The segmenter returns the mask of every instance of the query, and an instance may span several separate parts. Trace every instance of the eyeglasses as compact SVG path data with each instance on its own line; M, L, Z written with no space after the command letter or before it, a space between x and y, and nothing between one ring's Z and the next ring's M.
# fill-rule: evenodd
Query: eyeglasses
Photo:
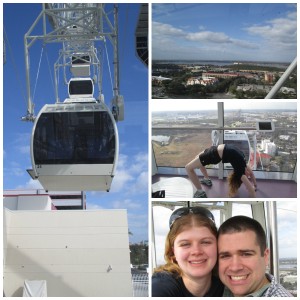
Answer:
M169 222L169 228L171 228L175 221L180 218L191 213L191 214L195 214L200 215L204 217L208 218L214 222L215 222L215 220L213 214L207 209L203 207L182 207L184 208L180 208L174 211L170 217Z

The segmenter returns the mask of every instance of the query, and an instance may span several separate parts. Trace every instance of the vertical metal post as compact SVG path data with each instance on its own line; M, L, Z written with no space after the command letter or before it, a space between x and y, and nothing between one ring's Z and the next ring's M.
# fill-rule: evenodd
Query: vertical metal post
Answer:
M114 67L114 97L118 96L119 94L119 61L118 42L118 6L116 3L114 6L114 34L113 38L114 44L113 43L114 53L114 63L113 61Z
M256 147L257 149L257 144L256 133L254 133L254 168L255 168L254 170L258 169L257 168L257 152Z
M277 219L277 215L276 202L274 201L267 201L266 207L267 213L267 229L269 236L270 259L270 273L274 275L275 279L279 282L280 278L279 277L279 264L278 243L278 238Z
M152 270L157 267L156 255L155 238L154 222L153 213L153 207L151 204L151 210L152 214L151 212L152 222L151 226L152 232L152 244L151 242L152 249L151 253L152 267L151 265L152 269Z
M29 57L29 53L27 41L27 35L25 35L24 38L24 45L25 51L24 49L25 57L25 64L26 78L27 96L27 117L29 121L30 116L33 116L34 112L33 111L33 104L31 98L30 79L30 75L29 71L30 67Z
M218 102L218 127L224 128L224 103L222 102ZM218 173L218 177L219 179L223 179L224 177L224 167L223 163L219 163ZM224 142L224 131L219 130L218 132L219 136L219 144L223 144Z

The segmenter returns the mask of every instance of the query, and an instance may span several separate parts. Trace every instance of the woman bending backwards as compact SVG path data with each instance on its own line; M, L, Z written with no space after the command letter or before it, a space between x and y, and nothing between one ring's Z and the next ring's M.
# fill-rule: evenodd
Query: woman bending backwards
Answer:
M194 159L185 166L188 176L198 191L194 194L194 198L205 198L207 197L206 193L202 189L201 183L211 186L212 184L211 180L210 180L205 166L211 164L217 164L222 161L222 163L230 163L233 168L233 172L228 176L229 192L229 197L234 197L242 183L244 183L249 193L249 197L256 197L255 191L257 190L257 185L256 180L254 174L249 166L247 166L245 157L243 152L234 146L229 144L222 144L217 146L213 146L203 151ZM195 172L198 167L204 176L201 182ZM253 184L253 186L248 178L249 176Z

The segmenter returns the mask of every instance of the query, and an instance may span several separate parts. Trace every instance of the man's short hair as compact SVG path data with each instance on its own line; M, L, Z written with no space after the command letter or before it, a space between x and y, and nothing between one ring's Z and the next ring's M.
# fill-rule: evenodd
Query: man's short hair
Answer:
M221 225L218 231L218 237L223 234L229 234L239 232L243 232L247 230L253 231L256 235L256 241L259 246L260 246L261 254L263 256L267 246L266 243L266 236L265 232L263 228L259 222L249 217L245 216L235 216L228 219L223 223Z

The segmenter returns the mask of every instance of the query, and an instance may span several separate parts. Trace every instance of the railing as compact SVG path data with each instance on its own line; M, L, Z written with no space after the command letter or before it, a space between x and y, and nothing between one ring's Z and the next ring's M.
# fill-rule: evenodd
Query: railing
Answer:
M294 60L286 70L284 73L273 87L270 91L265 98L266 99L272 99L277 93L284 83L289 77L290 75L296 67L297 65L297 56Z
M133 296L136 297L148 297L148 293L149 279L148 273L134 273L132 274L133 290Z

